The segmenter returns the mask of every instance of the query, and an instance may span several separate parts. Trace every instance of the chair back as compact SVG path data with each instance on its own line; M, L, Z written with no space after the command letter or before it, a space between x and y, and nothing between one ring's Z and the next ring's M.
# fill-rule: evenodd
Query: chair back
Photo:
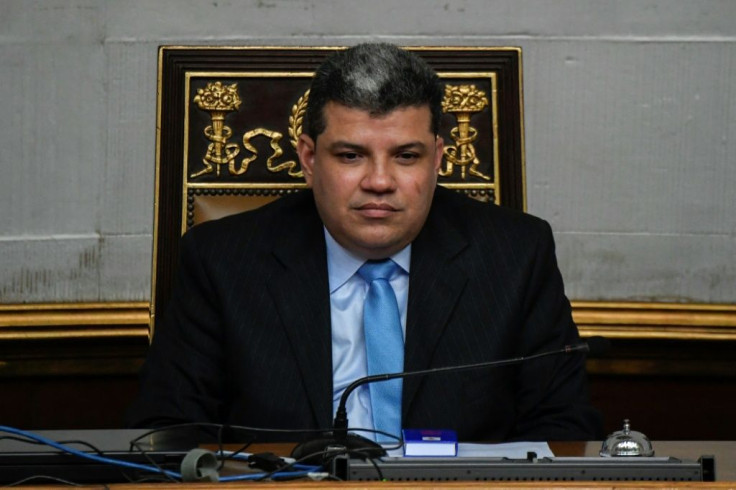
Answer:
M151 315L151 329L155 327L156 313L168 302L179 255L179 239L186 230L198 223L258 207L283 195L306 188L295 150L308 100L310 80L321 62L340 47L163 47L159 50L156 183ZM474 48L410 47L437 71L445 86L441 134L445 142L445 153L438 183L480 200L525 210L525 198L521 49L504 47Z

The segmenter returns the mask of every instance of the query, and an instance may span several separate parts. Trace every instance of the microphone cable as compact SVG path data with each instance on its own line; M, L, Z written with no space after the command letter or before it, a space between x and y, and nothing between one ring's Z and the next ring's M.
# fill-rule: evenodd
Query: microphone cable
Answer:
M118 467L137 470L153 474L162 475L174 481L186 481L182 473L163 468L155 464L147 464L136 463L106 456L94 447L97 454L85 452L45 437L30 431L23 430L8 426L0 425L0 431L20 437L15 438L29 443L47 446L67 454L86 460ZM320 467L289 463L284 468L294 467L294 471L284 471L280 468L273 472L248 473L248 474L220 477L216 478L221 482L247 480L256 480L266 478L295 478L307 476L317 471ZM172 428L165 427L148 432L131 441L131 447L136 447L143 455L146 451L140 451L137 442L146 435ZM30 478L50 478L56 481L62 480L44 475L36 475L20 480L25 482ZM188 427L201 424L181 424Z

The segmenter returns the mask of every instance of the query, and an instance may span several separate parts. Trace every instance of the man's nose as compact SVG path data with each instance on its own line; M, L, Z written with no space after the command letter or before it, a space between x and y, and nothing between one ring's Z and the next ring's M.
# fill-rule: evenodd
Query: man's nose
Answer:
M362 184L364 190L380 193L390 192L395 190L396 183L391 166L389 161L382 159L374 159L370 164L366 166L366 173L363 179Z

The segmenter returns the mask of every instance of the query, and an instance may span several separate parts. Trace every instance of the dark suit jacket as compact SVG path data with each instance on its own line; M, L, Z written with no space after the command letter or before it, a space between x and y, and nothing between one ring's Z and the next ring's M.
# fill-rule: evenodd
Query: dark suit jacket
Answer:
M306 191L255 210L197 226L183 237L181 265L171 304L158 324L142 375L141 395L129 412L129 425L150 426L186 421L211 422L284 429L329 428L333 419L330 308L324 235L311 192ZM525 356L579 341L556 261L551 230L546 222L522 213L478 202L438 187L427 222L412 246L405 352L405 371ZM600 436L600 420L587 398L583 356L577 354L530 361L518 366L405 379L403 386L403 427L456 429L461 440L539 440L590 439Z

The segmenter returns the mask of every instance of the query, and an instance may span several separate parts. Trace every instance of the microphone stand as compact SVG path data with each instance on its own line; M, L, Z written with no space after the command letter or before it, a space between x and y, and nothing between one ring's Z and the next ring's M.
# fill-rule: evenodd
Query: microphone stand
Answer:
M491 367L501 367L555 355L570 354L575 352L596 353L607 350L609 343L608 339L601 337L592 337L589 341L571 345L567 345L560 349L503 360L489 361L458 366L450 366L423 370L373 375L360 378L348 385L341 396L333 423L333 430L326 433L326 437L304 442L296 447L292 453L292 457L300 460L311 455L305 462L320 464L324 462L315 460L325 458L330 459L331 455L326 451L332 448L341 448L349 454L359 456L363 458L373 458L385 456L386 452L380 444L358 435L348 433L347 400L354 390L365 384L437 373L456 372Z

